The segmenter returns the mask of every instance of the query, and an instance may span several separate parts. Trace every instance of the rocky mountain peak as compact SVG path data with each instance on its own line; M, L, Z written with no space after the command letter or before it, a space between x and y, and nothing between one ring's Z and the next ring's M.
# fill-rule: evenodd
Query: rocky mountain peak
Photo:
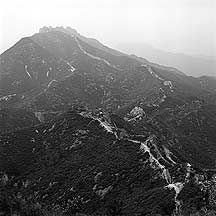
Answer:
M68 26L67 27L59 26L54 27L50 26L49 27L45 26L39 29L39 33L44 33L52 31L59 31L72 35L70 34L75 35L79 35L79 33L74 29Z

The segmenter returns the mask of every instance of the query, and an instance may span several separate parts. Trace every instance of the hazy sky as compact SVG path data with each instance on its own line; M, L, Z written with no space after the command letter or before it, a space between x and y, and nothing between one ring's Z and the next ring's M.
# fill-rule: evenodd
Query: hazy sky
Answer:
M93 37L110 46L115 47L116 43L127 42L148 43L156 47L167 51L182 52L189 54L216 55L216 0L105 0L33 0L2 0L0 8L0 53L10 47L22 37L31 35L37 32L39 28L46 25L51 26L70 26L86 36Z

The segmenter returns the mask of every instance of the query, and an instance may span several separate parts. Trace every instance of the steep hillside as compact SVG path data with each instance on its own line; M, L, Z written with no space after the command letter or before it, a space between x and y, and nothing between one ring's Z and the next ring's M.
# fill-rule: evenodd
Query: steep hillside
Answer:
M74 215L79 213L89 215L167 215L179 216L202 215L209 213L215 214L216 202L215 195L216 149L215 145L216 117L216 79L204 76L199 78L188 76L176 69L149 62L145 59L127 55L105 46L96 40L81 35L71 28L44 28L32 36L22 39L16 44L0 56L0 203L0 215Z
M1 171L8 174L2 175L1 192L1 212L17 212L22 215L26 214L43 215L48 211L60 211L64 215L79 213L106 215L169 215L173 213L186 215L197 212L202 208L212 208L215 202L212 189L215 185L213 173L201 171L190 164L176 151L170 152L168 143L163 141L163 137L145 129L142 134L137 134L137 126L131 131L134 125L112 114L111 119L93 117L87 112L78 113L71 111L59 117L56 121L1 136ZM114 121L119 127L113 126Z
M75 77L85 74L93 79L95 83L89 83L90 85L105 86L105 88L120 88L113 94L118 94L120 90L122 95L127 95L129 91L133 89L133 99L139 98L141 88L145 97L145 89L151 90L151 87L156 87L158 91L161 86L172 84L175 89L172 93L185 90L192 95L215 95L215 86L216 80L210 78L204 80L186 76L176 70L156 65L145 63L143 59L131 57L126 55L113 55L111 51L97 48L83 41L77 35L72 35L52 28L51 30L36 34L31 37L23 39L7 51L1 55L1 76L0 103L2 107L14 107L18 108L27 106L39 95L48 90L50 86L56 85L60 82L65 80L78 79ZM102 94L111 93L105 89ZM80 75L78 71L83 71ZM87 86L79 86L83 88ZM125 88L122 92L122 87ZM115 95L110 96L115 98Z

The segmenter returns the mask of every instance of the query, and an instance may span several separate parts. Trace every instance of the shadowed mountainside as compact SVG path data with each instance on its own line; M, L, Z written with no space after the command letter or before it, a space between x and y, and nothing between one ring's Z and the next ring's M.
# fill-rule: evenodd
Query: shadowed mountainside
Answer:
M176 69L162 66L134 56L129 56L105 46L96 40L85 37L70 28L43 28L35 35L22 39L0 56L0 177L0 213L8 215L12 213L19 215L74 215L80 213L88 215L199 215L215 211L215 188L216 150L215 146L216 116L216 79L204 76L197 78L187 76Z

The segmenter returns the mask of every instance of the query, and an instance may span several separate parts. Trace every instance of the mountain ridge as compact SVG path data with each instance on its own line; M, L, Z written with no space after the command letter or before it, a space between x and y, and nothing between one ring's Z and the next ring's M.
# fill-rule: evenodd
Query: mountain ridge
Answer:
M46 28L31 36L29 41L23 44L18 43L0 57L1 81L4 85L0 92L0 165L0 213L8 215L12 212L20 215L74 215L78 214L91 215L136 215L189 216L194 214L215 213L216 183L215 179L216 155L215 143L216 117L216 81L209 77L193 78L176 70L148 62L135 56L121 55L113 55L113 50L89 43L78 36L65 33L65 29Z
M133 44L122 44L116 45L117 49L121 50L124 52L131 54L135 54L143 57L148 59L149 61L156 62L159 64L167 66L176 68L190 76L198 77L203 75L212 76L216 77L215 69L216 71L216 59L212 57L205 57L193 55L189 55L181 53L174 53L155 48L149 45L141 44L135 44L131 43Z

